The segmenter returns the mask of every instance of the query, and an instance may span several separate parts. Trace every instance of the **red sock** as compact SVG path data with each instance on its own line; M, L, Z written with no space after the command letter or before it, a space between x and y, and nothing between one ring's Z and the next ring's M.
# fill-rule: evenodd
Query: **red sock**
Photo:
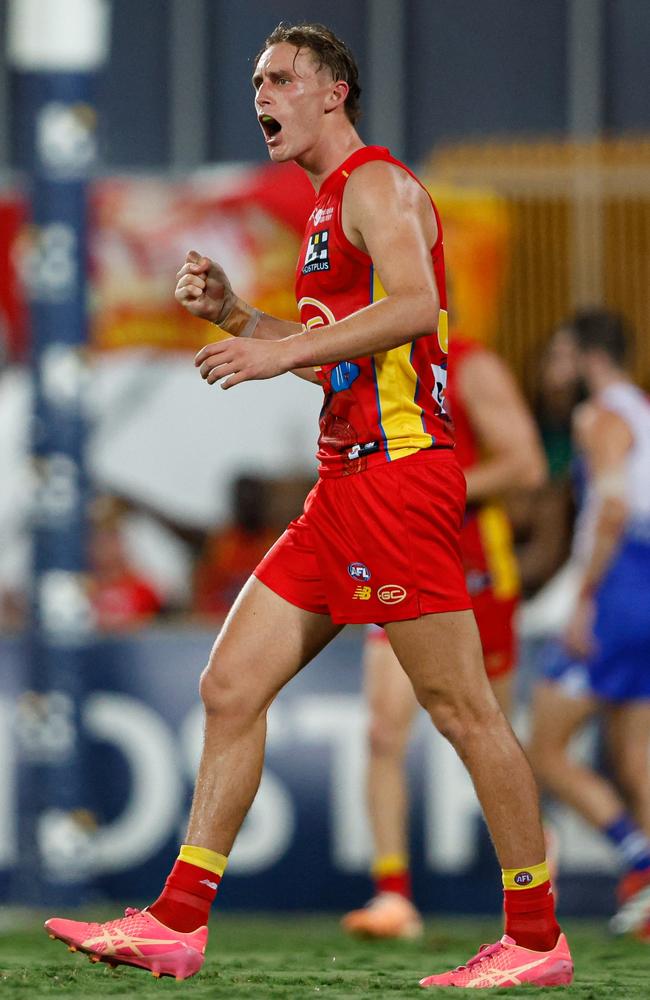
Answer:
M380 876L374 878L376 894L385 893L397 893L408 899L412 899L412 890L410 872L408 868L403 870Z
M505 931L519 946L538 951L550 951L555 945L561 930L555 918L554 898L550 881L545 881L540 885L523 889L504 889Z
M165 886L160 896L148 909L160 922L177 931L187 933L207 924L210 908L215 898L221 877L213 872L182 860L178 859L166 881Z

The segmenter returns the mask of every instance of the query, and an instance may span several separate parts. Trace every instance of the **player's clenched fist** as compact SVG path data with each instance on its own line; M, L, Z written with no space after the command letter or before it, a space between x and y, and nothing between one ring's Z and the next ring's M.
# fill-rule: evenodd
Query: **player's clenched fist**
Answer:
M175 299L193 315L218 325L226 319L235 301L235 297L228 279L222 268L208 257L200 255L196 250L190 250L186 255L185 263L177 273L177 283L175 291Z

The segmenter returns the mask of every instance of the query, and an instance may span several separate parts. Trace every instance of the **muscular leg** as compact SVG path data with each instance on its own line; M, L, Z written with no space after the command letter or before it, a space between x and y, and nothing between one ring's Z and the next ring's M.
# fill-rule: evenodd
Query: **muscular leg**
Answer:
M373 837L375 857L408 853L408 794L405 771L405 758L408 740L418 704L411 682L388 643L380 641L366 642L364 653L364 671L366 695L370 713L369 734L369 756L367 782L368 809ZM489 681L502 711L507 717L511 711L512 695L512 675L508 674Z
M567 752L572 737L596 711L598 704L592 697L584 696L574 698L566 695L558 684L544 682L538 685L533 698L531 739L529 749L529 757L540 784L553 795L574 808L590 823L598 828L605 827L616 819L623 811L623 803L610 783L587 766L572 759Z
M232 609L216 642L201 680L201 694L205 708L205 730L202 756L196 783L186 842L227 856L258 789L263 765L267 709L280 689L341 630L327 616L310 613L291 605L253 577L247 583Z
M423 928L422 921L410 898L410 873L408 867L408 791L405 770L405 754L412 722L418 706L411 684L387 641L367 641L364 652L365 689L370 712L369 729L369 754L366 787L367 803L374 848L373 878L375 885L375 894L370 904L343 916L342 925L349 933L365 937L386 938L415 938L421 935Z
M629 809L639 827L645 832L646 836L650 836L650 703L645 701L627 703L609 708L607 714L608 725L607 732L611 761L619 786L622 791Z
M498 704L485 674L479 638L473 614L469 611L426 615L419 619L388 624L386 630L398 658L410 678L419 701L428 712L437 728L453 745L469 771L479 799L502 867L534 866L543 862L545 853L539 811L537 789L527 760Z
M366 644L364 656L365 685L370 714L367 789L368 809L373 836L375 858L391 855L406 855L408 851L407 829L408 795L404 770L404 759L412 722L418 707L411 683L398 662L388 642L372 641Z

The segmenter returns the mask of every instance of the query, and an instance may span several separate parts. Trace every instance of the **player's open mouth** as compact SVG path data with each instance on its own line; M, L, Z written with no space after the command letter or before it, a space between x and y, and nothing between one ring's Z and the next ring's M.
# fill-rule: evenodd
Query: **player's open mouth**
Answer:
M282 126L278 121L268 114L261 114L258 117L264 132L267 143L274 139L280 133Z

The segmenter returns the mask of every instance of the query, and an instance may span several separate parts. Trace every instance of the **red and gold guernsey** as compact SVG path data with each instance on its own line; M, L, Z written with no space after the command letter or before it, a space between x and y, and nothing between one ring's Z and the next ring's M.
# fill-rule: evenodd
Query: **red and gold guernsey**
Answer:
M478 504L468 504L460 539L461 549L468 588L473 600L477 619L481 610L476 604L487 590L499 601L513 601L520 591L519 573L515 555L510 523L503 505L495 499ZM446 408L453 423L456 455L462 470L469 470L481 460L481 448L456 382L464 361L469 357L485 350L480 343L464 337L454 329L450 338L449 356L450 360L449 376L445 398ZM493 603L487 610L496 618ZM481 629L483 638L486 630Z
M437 210L432 202L439 232L431 254L441 307L438 330L389 351L326 365L315 370L326 394L320 417L319 468L321 476L344 475L361 471L377 463L390 462L425 449L454 447L451 426L443 408L447 371L447 317L442 229ZM386 296L369 255L357 249L347 238L342 228L341 209L345 184L354 170L367 162L378 160L392 163L418 179L384 147L368 146L356 151L324 180L307 225L297 267L296 294L302 325L310 331L334 323Z

